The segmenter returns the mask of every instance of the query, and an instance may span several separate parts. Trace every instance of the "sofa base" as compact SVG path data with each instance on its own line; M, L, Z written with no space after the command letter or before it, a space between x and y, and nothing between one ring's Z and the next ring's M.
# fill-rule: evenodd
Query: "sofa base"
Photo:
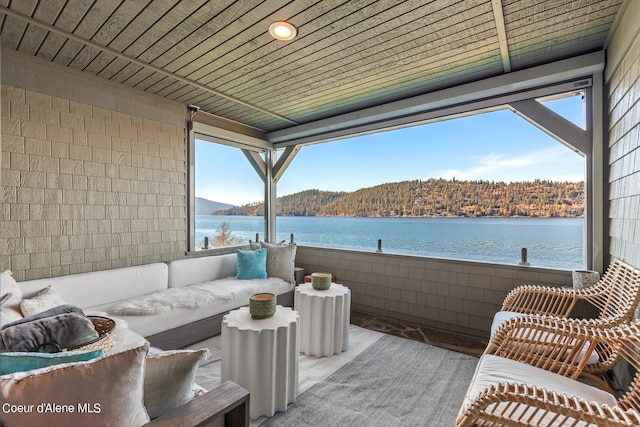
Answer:
M224 316L228 312L225 312L181 326L146 337L146 338L152 346L165 350L177 349L185 347L206 339L220 334L222 321ZM294 290L277 296L277 304L287 307L293 307L294 299Z

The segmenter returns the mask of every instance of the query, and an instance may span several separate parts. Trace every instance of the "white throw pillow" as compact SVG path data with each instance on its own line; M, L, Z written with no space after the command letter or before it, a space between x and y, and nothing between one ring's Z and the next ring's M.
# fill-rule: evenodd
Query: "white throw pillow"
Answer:
M20 308L24 317L30 316L64 304L65 304L64 300L53 290L51 286L47 286L36 295L34 297L22 300L20 304Z
M20 310L20 303L22 299L22 293L14 278L12 276L11 271L7 270L0 274L0 326L4 325L23 318L23 316Z
M144 385L144 401L146 409L151 419L158 417L165 413L190 401L198 394L197 388L194 383L197 370L201 361L209 357L210 353L208 349L200 350L182 350L151 352L147 355Z
M19 309L19 304L17 307L7 302L11 301L12 295L6 294L0 301L0 326L19 320L23 318L21 311Z
M140 347L89 361L61 365L0 376L1 400L7 408L16 408L22 404L23 412L8 410L2 413L2 427L33 426L120 426L136 427L144 425L149 419L143 404L143 385L145 360L148 350L148 343Z
M19 303L22 298L22 293L10 270L6 270L0 274L0 299L4 300L4 298L8 295L10 296L10 300L5 301L9 304Z

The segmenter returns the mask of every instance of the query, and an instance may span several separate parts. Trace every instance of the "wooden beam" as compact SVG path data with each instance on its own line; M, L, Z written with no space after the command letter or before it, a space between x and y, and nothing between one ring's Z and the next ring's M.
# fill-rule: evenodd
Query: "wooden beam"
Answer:
M582 129L573 123L533 99L510 102L509 106L519 115L573 150L584 156L591 153L591 144L586 130Z
M494 20L497 32L501 55L504 69L505 73L511 72L511 67L507 39L502 6L502 0L492 0L492 5Z

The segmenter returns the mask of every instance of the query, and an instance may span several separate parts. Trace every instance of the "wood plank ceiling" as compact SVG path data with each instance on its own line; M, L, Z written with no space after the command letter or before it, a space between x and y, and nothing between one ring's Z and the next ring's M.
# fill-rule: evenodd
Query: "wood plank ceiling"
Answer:
M11 49L176 101L199 106L204 111L265 131L273 131L398 99L603 49L623 0L265 0L0 0L0 36L3 49ZM284 19L299 28L299 36L290 42L276 41L268 33L269 24Z

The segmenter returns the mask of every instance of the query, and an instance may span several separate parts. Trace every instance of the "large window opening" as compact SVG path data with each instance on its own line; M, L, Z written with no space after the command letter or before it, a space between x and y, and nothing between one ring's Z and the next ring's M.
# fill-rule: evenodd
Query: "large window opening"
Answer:
M303 146L277 181L275 241L288 241L293 234L297 244L359 250L566 269L586 268L587 231L585 186L589 183L585 157L516 114L516 108L494 108L488 111L377 133ZM196 250L243 245L256 238L263 238L265 183L244 149L195 138L195 174L194 193L196 198L194 228ZM575 94L539 100L542 104L582 129L586 128L584 93ZM276 150L273 165L284 152Z
M376 251L380 243L383 252L505 263L528 263L535 266L572 269L585 267L585 158L507 109L503 109L429 124L303 147L278 184L277 217L277 238L284 241L292 233L299 244ZM583 96L579 94L542 103L546 106L584 129L585 115Z
M256 234L262 235L264 228L264 219L262 211L257 207L262 205L264 197L264 183L253 169L241 149L235 147L196 138L195 142L194 189L195 202L194 219L194 242L196 251L246 245L250 239L255 240ZM238 215L238 206L256 206L255 210L244 212L244 215Z

